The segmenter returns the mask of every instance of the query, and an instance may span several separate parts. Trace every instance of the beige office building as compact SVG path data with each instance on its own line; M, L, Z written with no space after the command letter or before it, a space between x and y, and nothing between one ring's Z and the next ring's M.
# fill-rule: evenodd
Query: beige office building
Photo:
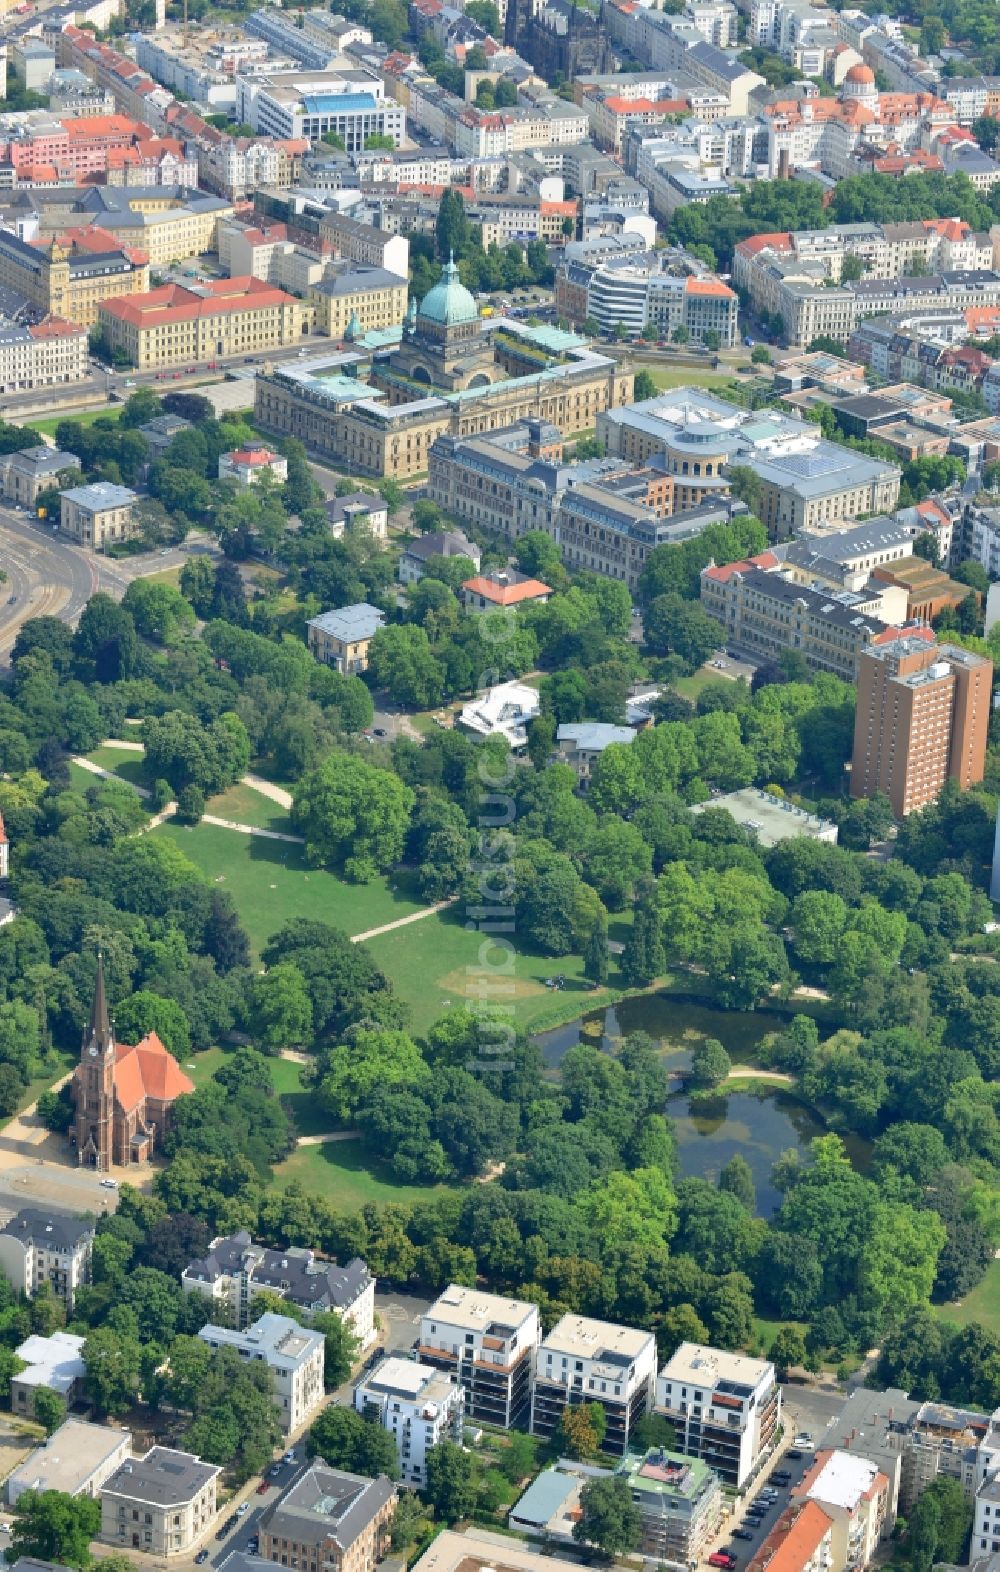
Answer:
M156 1445L144 1457L127 1460L104 1485L101 1494L102 1517L100 1535L103 1542L116 1547L142 1551L153 1556L178 1556L190 1551L208 1527L216 1511L217 1481L221 1468L202 1462L196 1455Z
M133 534L133 508L138 496L128 488L107 481L73 488L61 494L60 530L79 544L97 550L103 550L106 546L123 542Z
M121 351L137 369L203 364L214 359L243 354L255 355L300 341L305 320L312 314L300 302L273 286L248 276L202 284L194 290L172 283L130 299L102 303L98 320L112 349Z

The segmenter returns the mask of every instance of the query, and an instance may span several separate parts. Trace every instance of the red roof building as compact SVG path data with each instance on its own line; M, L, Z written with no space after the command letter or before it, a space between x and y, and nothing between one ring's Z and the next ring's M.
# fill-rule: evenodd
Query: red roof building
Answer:
M178 1097L194 1092L194 1085L153 1031L132 1046L116 1042L109 1018L102 960L99 956L90 1022L83 1035L80 1060L73 1077L72 1094L75 1106L74 1137L79 1162L106 1172L113 1166L144 1164L161 1145L171 1122L173 1107Z

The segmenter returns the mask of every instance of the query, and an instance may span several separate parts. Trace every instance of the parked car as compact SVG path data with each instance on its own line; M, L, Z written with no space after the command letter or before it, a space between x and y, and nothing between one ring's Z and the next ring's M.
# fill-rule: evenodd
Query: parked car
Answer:
M743 1541L751 1541L754 1535L746 1529L742 1528L733 1529L733 1538Z
M269 1476L272 1480L280 1477L282 1470L282 1466L281 1462L275 1462L268 1471Z
M800 1460L803 1456L802 1450L795 1448L790 1448L785 1455L788 1458L794 1460Z
M243 1502L238 1506L236 1514L237 1518L244 1516L250 1509L250 1504L247 1502Z
M800 1448L804 1451L810 1451L814 1450L814 1443L810 1434L806 1433L800 1433L795 1436L794 1442L795 1448Z
M708 1558L709 1565L713 1567L725 1569L725 1572L730 1572L737 1566L737 1559L731 1552L723 1551L718 1551L711 1554Z
M786 1470L780 1470L772 1473L771 1477L774 1482L781 1486L785 1486L790 1482L791 1476L790 1472Z
M210 1551L206 1548L203 1548L194 1558L196 1565L203 1565L209 1558Z

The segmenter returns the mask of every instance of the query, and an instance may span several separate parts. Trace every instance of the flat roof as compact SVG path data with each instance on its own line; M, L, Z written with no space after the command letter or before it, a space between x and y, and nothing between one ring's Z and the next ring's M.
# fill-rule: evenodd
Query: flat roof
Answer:
M445 1401L456 1389L456 1384L449 1375L432 1366L404 1357L390 1357L383 1360L358 1383L358 1390L370 1391L399 1396L415 1401Z
M571 1567L579 1572L579 1563L528 1549L515 1540L489 1534L481 1530L446 1530L437 1536L412 1568L410 1572L488 1572L558 1572L562 1572Z
M654 1342L653 1334L648 1331L567 1313L556 1324L540 1344L540 1353L564 1353L597 1360L616 1355L633 1358Z
M363 602L323 613L316 617L308 620L308 626L346 642L369 639L384 625L385 618L380 609Z
M848 1511L855 1509L860 1501L868 1494L880 1473L876 1465L864 1457L852 1452L836 1450L817 1461L806 1493L809 1499L816 1501L821 1505L827 1503Z
M103 1492L111 1496L140 1501L159 1506L185 1505L222 1471L220 1467L206 1463L193 1454L161 1446L153 1446L144 1457L127 1460L103 1486Z
M660 1379L685 1382L702 1387L714 1386L720 1381L730 1381L753 1388L769 1377L774 1380L774 1367L771 1362L685 1341L680 1345L660 1372Z
M131 1448L131 1432L70 1417L7 1478L8 1499L13 1503L19 1493L29 1489L41 1491L56 1490L72 1495L83 1486L99 1466L113 1456L123 1444Z
M755 831L759 844L768 848L797 835L836 841L837 829L835 824L796 807L787 799L776 797L761 788L746 788L719 795L691 807L692 814L715 808L726 809L740 826Z
M424 1314L423 1323L437 1321L471 1330L485 1331L496 1324L513 1330L538 1314L535 1304L486 1293L476 1288L450 1284Z

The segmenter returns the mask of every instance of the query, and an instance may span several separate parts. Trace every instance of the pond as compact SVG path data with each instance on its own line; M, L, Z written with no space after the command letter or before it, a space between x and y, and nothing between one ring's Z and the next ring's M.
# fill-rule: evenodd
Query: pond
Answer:
M747 1160L755 1179L758 1215L769 1219L782 1201L770 1180L772 1165L782 1152L792 1148L804 1152L812 1139L827 1132L820 1115L789 1092L777 1087L766 1091L739 1091L694 1101L681 1089L669 1096L666 1111L674 1125L681 1174L713 1180L737 1152ZM771 1011L728 1012L684 996L657 994L632 998L538 1037L547 1067L556 1068L568 1050L582 1040L609 1051L628 1034L642 1029L658 1042L670 1070L685 1071L696 1043L708 1036L721 1040L735 1065L752 1060L763 1036L787 1024L788 1016ZM870 1154L869 1143L858 1137L847 1137L845 1143L855 1166L866 1168Z

